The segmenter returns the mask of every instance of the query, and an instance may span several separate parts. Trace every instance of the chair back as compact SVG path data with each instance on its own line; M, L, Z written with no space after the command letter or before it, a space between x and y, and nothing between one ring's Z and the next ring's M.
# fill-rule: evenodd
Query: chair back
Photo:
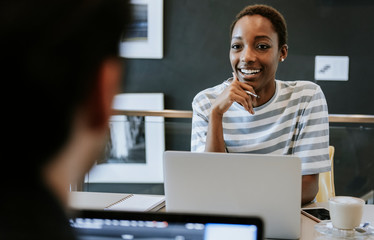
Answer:
M319 190L316 196L316 201L319 202L327 202L330 198L335 196L334 175L334 168L333 161L335 149L334 146L329 146L329 156L331 163L331 171L327 172L320 173L319 176Z

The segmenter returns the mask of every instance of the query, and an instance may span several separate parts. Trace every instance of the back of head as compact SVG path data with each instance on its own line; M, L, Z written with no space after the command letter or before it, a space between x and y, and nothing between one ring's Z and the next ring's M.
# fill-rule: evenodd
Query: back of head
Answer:
M65 143L71 132L71 125L74 114L80 104L91 94L97 82L97 76L100 64L107 58L118 56L118 44L125 25L129 18L128 7L126 1L120 0L5 0L0 3L0 62L2 79L5 83L3 95L3 125L5 129L6 152L4 161L7 171L18 173L21 177L32 172L37 172Z

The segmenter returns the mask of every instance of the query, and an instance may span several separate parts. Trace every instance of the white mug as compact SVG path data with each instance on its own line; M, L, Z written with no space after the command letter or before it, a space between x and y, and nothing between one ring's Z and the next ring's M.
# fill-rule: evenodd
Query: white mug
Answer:
M362 217L363 212L363 208L365 201L359 198L344 196L337 196L329 199L329 207L332 224L334 228L347 230L351 230L360 225Z

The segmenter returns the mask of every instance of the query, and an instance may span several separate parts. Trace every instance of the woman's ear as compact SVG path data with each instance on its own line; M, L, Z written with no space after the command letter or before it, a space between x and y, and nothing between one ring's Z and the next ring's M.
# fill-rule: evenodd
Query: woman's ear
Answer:
M119 89L119 85L122 74L122 65L120 60L116 58L108 58L102 63L98 72L96 88L94 89L93 93L88 101L87 107L90 127L101 129L103 128L108 129L108 122L109 118L112 113L112 107L114 96L118 93Z
M280 48L280 56L279 61L282 62L287 58L288 52L288 46L289 45L285 44Z

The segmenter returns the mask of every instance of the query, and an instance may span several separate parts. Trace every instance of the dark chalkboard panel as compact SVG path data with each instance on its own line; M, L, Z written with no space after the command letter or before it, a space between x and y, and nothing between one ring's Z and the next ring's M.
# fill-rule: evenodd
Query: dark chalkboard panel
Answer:
M374 89L374 80L372 72L374 68L374 1L360 0L261 0L257 1L237 0L164 0L164 58L160 60L132 59L126 61L126 69L125 80L122 87L122 92L165 92L165 109L191 110L191 102L194 96L201 90L219 83L232 75L228 57L229 53L229 27L236 14L245 6L252 3L262 3L270 5L279 10L285 17L287 21L289 34L289 55L286 61L279 66L276 79L287 80L307 80L314 81L314 61L315 55L328 55L349 56L350 60L349 77L349 82L316 82L322 87L327 99L330 113L363 114L374 114L374 109L372 97Z

